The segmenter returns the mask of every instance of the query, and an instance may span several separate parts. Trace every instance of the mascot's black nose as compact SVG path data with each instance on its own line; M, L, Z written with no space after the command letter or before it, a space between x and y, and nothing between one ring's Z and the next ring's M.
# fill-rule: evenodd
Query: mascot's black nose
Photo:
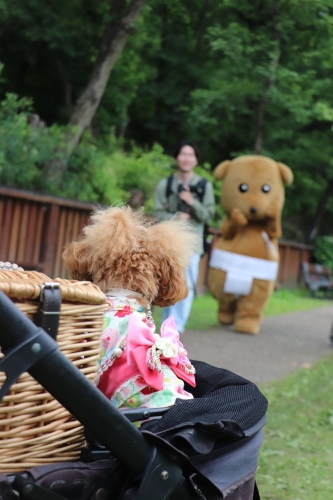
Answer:
M250 210L251 213L255 214L257 212L257 208L255 207L251 207Z

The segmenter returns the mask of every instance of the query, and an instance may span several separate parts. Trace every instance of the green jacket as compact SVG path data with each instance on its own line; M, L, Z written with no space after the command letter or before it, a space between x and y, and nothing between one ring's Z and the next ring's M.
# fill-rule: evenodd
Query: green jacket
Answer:
M154 202L154 215L160 220L164 220L172 218L179 210L178 183L176 178L174 175L171 186L171 193L167 200L166 194L167 182L167 178L163 178L158 184L155 191ZM195 227L198 233L203 237L204 224L209 222L210 219L214 216L215 210L215 201L213 187L211 182L207 181L203 198L202 203L199 201L197 193L192 193L195 199L195 203L191 208L189 213L191 222ZM196 174L194 174L189 184L190 186L195 185L203 178ZM199 255L203 253L203 238L201 238L198 250Z

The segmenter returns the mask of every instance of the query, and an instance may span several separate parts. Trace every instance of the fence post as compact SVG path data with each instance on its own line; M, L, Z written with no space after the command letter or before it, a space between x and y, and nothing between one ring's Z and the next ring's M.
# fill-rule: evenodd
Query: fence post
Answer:
M48 211L48 217L46 217L45 226L45 238L43 242L42 262L44 263L44 273L48 276L53 276L53 269L55 262L55 255L56 251L58 230L59 214L60 210L59 205L51 204Z

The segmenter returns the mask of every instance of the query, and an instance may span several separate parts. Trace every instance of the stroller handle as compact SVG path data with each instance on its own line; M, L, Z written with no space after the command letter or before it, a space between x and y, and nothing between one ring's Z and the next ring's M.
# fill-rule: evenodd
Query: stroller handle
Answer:
M17 374L26 371L37 381L100 441L118 459L125 465L134 478L139 481L140 487L132 491L128 491L122 498L129 500L145 500L150 496L156 500L194 500L198 496L183 475L180 465L148 441L144 435L123 415L111 403L60 351L55 341L42 329L33 324L13 303L4 293L0 291L0 346L5 356L0 362L0 371L7 371L4 367L15 365ZM38 359L27 363L25 356L30 347L32 352L37 342L40 348ZM169 481L160 480L165 474L169 474ZM8 386L10 375L3 386ZM34 358L28 351L28 358Z
M47 346L54 342L54 349L36 362L27 371L35 379L76 418L86 427L120 460L124 463L133 474L139 475L144 471L150 460L152 452L152 448L138 429L125 418L95 386L61 353L53 339L43 330L32 323L13 303L4 293L0 291L0 316L1 320L0 335L0 345L4 353L16 348L39 335L38 342Z

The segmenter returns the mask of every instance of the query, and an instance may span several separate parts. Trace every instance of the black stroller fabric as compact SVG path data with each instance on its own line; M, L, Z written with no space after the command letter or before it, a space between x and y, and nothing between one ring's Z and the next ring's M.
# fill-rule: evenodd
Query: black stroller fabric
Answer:
M266 399L255 384L236 374L227 370L214 367L204 362L198 361L191 361L196 370L196 388L191 387L186 384L184 389L193 394L194 400L184 400L178 399L175 404L161 419L150 422L149 427L150 432L159 434L188 424L192 425L199 424L207 425L222 421L233 421L244 431L254 426L265 416L268 404Z
M183 470L183 474L197 492L200 498L208 500L256 500L260 499L255 483L255 477L259 452L262 441L262 427L267 408L267 400L253 383L227 370L214 367L200 361L192 361L196 371L196 387L184 387L194 395L194 400L177 400L175 405L161 418L144 422L141 429L149 441L176 461ZM97 491L104 491L110 500L115 500L122 497L123 488L135 484L125 468L118 460L108 459L88 463L80 462L66 463L37 467L28 471L28 475L35 484L68 500L96 500ZM14 500L15 495L5 475L0 480L0 496L5 500ZM250 433L245 432L252 428Z
M35 499L54 500L54 495L58 495L58 499L71 500L97 500L96 490L102 491L104 496L111 495L110 500L118 496L119 486L127 478L127 470L117 460L111 459L107 459L89 463L79 462L64 462L41 466L30 469L23 473L16 473L14 481L7 476L0 474L0 500L17 500L18 497L13 490L23 492L23 499L25 495L24 485L28 482L39 487L39 491L36 487L33 495L31 490L27 497Z
M156 444L167 451L168 445L187 456L194 480L208 499L227 498L231 500L260 499L255 483L255 478L260 447L263 439L263 429L268 402L255 384L236 374L227 370L214 367L201 361L191 361L196 370L196 388L185 385L185 389L193 394L194 400L176 400L176 404L159 420L151 420L143 424L141 428L143 433L148 432Z

